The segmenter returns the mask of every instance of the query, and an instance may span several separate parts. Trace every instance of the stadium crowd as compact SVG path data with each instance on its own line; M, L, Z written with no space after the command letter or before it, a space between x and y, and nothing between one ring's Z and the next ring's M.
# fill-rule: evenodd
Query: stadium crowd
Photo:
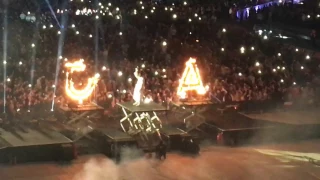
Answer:
M269 37L270 31L261 29L258 33L249 31L233 21L234 17L230 17L230 6L224 3L204 6L184 3L169 5L141 2L115 5L106 3L98 4L99 10L95 13L89 3L71 2L67 8L54 9L56 17L50 12L12 12L8 11L8 22L7 57L1 68L6 68L6 75L2 74L0 93L3 97L0 103L2 107L6 106L10 111L28 110L35 105L45 103L51 103L55 92L55 101L62 103L67 100L64 93L65 71L63 64L67 61L72 61L83 58L87 65L86 74L91 75L97 72L102 76L94 97L100 105L107 108L113 106L118 101L130 101L135 79L133 75L134 69L138 67L143 70L145 78L144 96L151 96L154 101L161 102L177 99L176 91L180 77L184 69L184 63L191 57L196 57L203 81L208 89L208 94L215 103L227 102L264 101L271 100L280 104L286 101L302 101L306 103L311 103L319 93L318 83L319 64L315 59L315 52L282 43ZM26 20L29 15L34 15L36 19L33 23ZM2 56L4 51L4 44L0 44ZM2 32L4 32L4 23L2 22ZM60 57L59 47L62 53Z

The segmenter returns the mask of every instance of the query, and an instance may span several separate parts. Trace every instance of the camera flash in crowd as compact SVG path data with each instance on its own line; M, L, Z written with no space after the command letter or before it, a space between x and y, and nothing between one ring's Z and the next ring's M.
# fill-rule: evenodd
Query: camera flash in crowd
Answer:
M255 66L259 67L257 66L260 66L260 64L261 63L257 62L256 61Z
M53 28L53 25L51 23L50 28Z
M79 33L79 31L76 31L77 36Z
M62 32L58 31L57 34L60 35L61 33Z
M35 44L33 42L31 46L34 47L35 47Z
M285 70L285 67L282 67L282 70Z
M19 65L22 65L22 62L20 60Z
M141 67L144 68L145 68L145 64L142 64Z
M153 9L149 12L154 13L154 10Z
M165 41L163 41L162 46L167 46L167 42Z
M92 38L94 36L91 34L89 34L89 38Z
M192 22L192 19L190 17L188 21L191 22Z
M109 99L113 97L111 96L113 95L109 94L107 96Z
M32 85L30 84L28 84L28 87L32 87Z
M277 69L273 68L273 72L276 72L276 70Z
M140 6L142 7L140 8L144 10L144 6Z
M185 1L184 0L183 5L187 5L187 2Z
M125 90L123 90L122 93L124 94L128 91Z
M301 70L305 69L304 68L304 66L301 66Z
M225 27L224 29L223 27L222 32L224 32L225 34L226 30Z
M68 61L68 59L66 58L64 58L64 61Z
M122 32L119 32L119 35L122 36Z
M260 30L258 31L259 35L262 35L262 32L264 31Z
M145 19L148 19L148 16L146 14Z
M267 40L268 38L265 34L263 38L265 40Z
M221 50L223 53L225 49L223 48L221 48Z
M197 42L199 42L198 38L196 41Z
M258 70L258 73L261 74L262 73L261 70Z
M46 29L46 27L47 26L43 25L43 29Z
M59 59L62 59L64 57L60 56L59 55Z
M173 11L173 8L170 8L170 11Z
M308 55L307 54L306 59L310 59L310 56Z
M105 71L107 69L106 66L103 66L102 69L102 71Z
M198 18L201 22L202 18L201 17Z
M167 9L169 8L165 7L165 11L169 10Z
M176 13L175 15L174 13L172 17L174 18L172 19L174 19L178 18L177 17Z
M193 15L196 17L198 17L198 14L196 13Z
M296 85L296 82L293 82L293 85Z
M119 77L123 75L124 74L120 71L119 70L118 75Z
M241 53L244 53L245 49L244 47L241 47L240 50Z
M163 71L165 74L166 70L167 69L162 69L162 73Z
M75 24L72 24L72 28L75 28Z
M132 82L132 78L128 78L128 81L131 82Z
M238 76L242 76L242 73L238 73Z
M55 88L55 85L52 85L52 88Z
M111 6L113 4L109 3L108 2L108 6Z
M280 82L283 83L284 81L285 80L281 79Z
M299 50L300 49L296 48L295 51L298 52Z
M6 62L4 59L3 64L7 64L7 60Z
M277 69L280 69L280 66L277 66Z
M9 78L7 78L7 82L10 82L12 80Z
M116 10L117 11L121 10L117 7Z
M256 49L252 46L251 49L252 51Z
M158 75L158 71L155 71L155 75Z
M281 55L281 53L278 53L279 58Z
M138 3L143 4L143 2L141 1Z
M95 19L99 19L99 17L100 16L96 15Z

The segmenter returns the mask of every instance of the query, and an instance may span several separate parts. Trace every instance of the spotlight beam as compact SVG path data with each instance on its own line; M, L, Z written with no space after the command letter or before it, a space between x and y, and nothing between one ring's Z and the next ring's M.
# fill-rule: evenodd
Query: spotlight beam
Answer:
M67 26L68 20L68 16L67 14L63 14L60 20L62 25L60 28L61 33L59 37L58 46L57 56L56 65L56 69L54 85L54 91L52 101L51 111L55 110L54 109L56 93L57 93L58 81L59 74L60 70L60 63L61 61L60 56L62 56L63 52L63 47L64 43L65 35L67 28L63 28ZM68 2L66 1L64 1L63 6L63 8L64 10L66 6L67 8Z
M6 84L7 68L6 66L7 62L7 46L8 26L8 17L7 0L4 0L3 2L4 6L3 19L3 77L4 85L3 87L4 95L3 113L6 113L6 88L7 82Z

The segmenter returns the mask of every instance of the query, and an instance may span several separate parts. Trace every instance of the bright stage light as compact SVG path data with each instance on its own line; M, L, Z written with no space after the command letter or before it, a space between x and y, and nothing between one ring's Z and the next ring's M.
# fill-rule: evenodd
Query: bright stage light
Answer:
M186 67L184 71L181 79L180 79L177 93L181 98L185 98L186 96L186 92L189 91L195 90L198 94L202 95L206 93L206 91L204 87L201 79L199 70L196 64L196 59L192 58L190 58L186 63Z
M96 75L88 79L87 85L83 88L84 89L79 90L74 87L74 82L69 78L69 74L71 74L74 72L80 72L85 71L86 67L86 66L83 59L78 60L80 61L76 61L72 63L67 63L66 62L65 67L69 69L69 72L66 73L66 79L65 90L67 95L73 100L77 100L79 103L80 104L91 95L99 80L100 76L99 74L94 74Z
M163 41L162 44L162 46L167 46L167 42L165 41Z
M147 104L151 103L153 101L151 97L148 97L144 99L144 103Z
M120 77L124 74L120 71L118 73L119 78Z

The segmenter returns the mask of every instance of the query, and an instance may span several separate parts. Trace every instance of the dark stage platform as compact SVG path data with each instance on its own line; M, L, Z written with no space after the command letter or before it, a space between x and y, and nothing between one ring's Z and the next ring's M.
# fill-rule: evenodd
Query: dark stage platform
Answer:
M0 141L2 149L0 147L0 163L15 163L35 161L42 161L65 160L72 160L75 156L73 142L58 132L53 131L48 129L41 129L31 128L23 126L18 128L13 127L8 130L0 128Z
M114 129L98 129L99 132L104 135L109 139L112 141L117 142L130 142L137 141L132 137L128 135L128 134L118 130Z
M210 105L213 103L209 100L196 100L198 101L194 100L196 101L184 101L172 102L172 104L179 107L188 106L205 106Z
M153 102L147 103L141 103L140 106L134 106L132 102L121 102L123 103L118 103L116 104L123 108L131 112L150 112L155 111L153 112L160 111L167 111L166 107L163 106L159 104Z
M78 105L74 107L70 107L66 105L61 105L59 108L64 111L66 112L70 112L85 111L94 111L105 110L102 107L94 103L89 103L91 104Z

